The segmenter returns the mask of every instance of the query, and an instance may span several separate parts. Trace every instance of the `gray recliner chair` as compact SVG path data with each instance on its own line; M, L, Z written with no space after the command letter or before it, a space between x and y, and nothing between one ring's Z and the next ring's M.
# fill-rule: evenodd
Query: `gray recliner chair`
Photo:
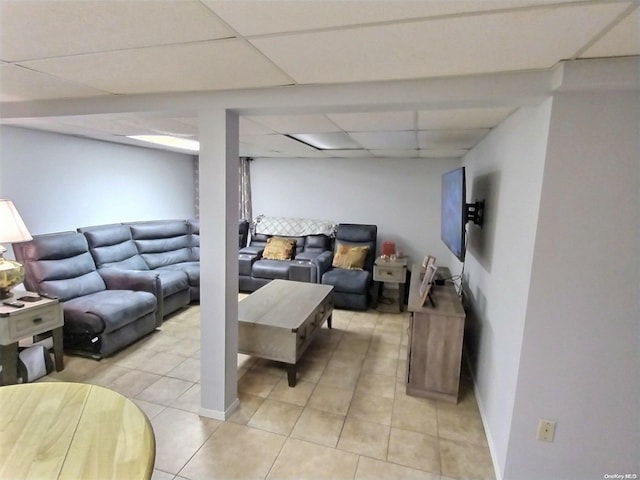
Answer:
M135 272L112 269L97 270L85 237L76 231L35 236L30 242L13 244L14 253L25 269L24 285L29 291L54 295L61 299L64 315L64 347L67 352L84 354L96 358L106 357L153 331L163 321L157 310L157 298L160 294L160 287L157 275L139 275Z
M368 309L371 298L370 292L373 284L373 268L376 256L377 236L377 226L360 224L338 224L334 244L334 252L328 252L313 260L321 275L321 283L334 286L334 305L338 308L361 310ZM366 254L362 268L344 268L333 266L333 260L336 252L341 244L347 246L366 247Z

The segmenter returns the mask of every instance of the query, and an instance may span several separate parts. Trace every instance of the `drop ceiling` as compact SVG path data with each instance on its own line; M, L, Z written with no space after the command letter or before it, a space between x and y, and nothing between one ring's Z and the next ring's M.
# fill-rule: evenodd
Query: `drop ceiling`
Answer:
M144 1L76 0L40 1L0 0L0 123L131 144L125 135L166 134L198 139L197 109L168 108L158 112L128 112L109 108L80 115L71 110L63 114L64 106L101 101L100 105L146 95L172 96L192 93L259 92L267 97L273 89L364 85L438 79L453 79L515 73L548 72L566 60L640 55L639 1L512 0L451 1L411 0L234 1L202 0ZM516 97L510 102L479 102L475 105L442 104L437 107L409 102L400 95L383 109L361 107L321 111L299 105L296 112L244 113L240 120L240 155L256 157L322 158L326 157L459 158L522 104ZM290 138L295 134L314 134L332 138L347 135L351 147L319 150ZM3 114L21 105L30 105L29 116ZM56 114L47 109L56 100Z

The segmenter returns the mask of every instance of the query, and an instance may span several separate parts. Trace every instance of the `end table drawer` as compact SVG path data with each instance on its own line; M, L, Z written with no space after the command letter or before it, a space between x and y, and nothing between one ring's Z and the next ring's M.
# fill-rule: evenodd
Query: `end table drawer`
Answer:
M43 310L39 309L24 316L9 318L9 333L12 339L20 339L46 331L57 327L63 324L59 310L48 308Z
M374 265L374 280L384 282L390 282L405 283L405 267L391 267Z

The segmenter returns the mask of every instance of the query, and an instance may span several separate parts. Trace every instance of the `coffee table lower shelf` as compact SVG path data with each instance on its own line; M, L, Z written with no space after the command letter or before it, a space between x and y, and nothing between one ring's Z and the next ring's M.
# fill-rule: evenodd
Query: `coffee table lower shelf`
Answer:
M239 314L238 327L238 352L244 354L287 364L288 385L294 388L297 378L297 363L325 321L330 329L333 309L333 287L327 285L281 280L273 281L241 300L238 307Z

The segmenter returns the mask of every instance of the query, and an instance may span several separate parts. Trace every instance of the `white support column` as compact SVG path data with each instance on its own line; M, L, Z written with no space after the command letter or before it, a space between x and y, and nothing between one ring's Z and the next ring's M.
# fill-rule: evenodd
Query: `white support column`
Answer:
M239 127L238 114L221 109L201 112L199 116L200 134L199 174L200 186L200 262L201 268L200 291L201 363L201 415L225 421L239 404L237 393L237 325L238 303L238 162L239 154L238 139Z

